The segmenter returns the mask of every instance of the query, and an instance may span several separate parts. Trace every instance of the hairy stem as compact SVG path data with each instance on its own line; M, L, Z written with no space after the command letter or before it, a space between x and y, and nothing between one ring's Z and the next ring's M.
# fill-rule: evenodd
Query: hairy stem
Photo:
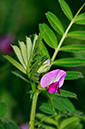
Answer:
M30 117L29 128L30 129L34 129L35 116L36 108L38 96L40 92L41 91L37 91L33 96L32 104Z

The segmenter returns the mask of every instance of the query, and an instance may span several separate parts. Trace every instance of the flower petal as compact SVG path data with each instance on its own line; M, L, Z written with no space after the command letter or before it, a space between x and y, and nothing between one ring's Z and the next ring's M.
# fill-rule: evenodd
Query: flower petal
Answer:
M65 77L67 74L65 71L61 70L59 70L57 75L55 79L54 78L54 82L59 82L59 87L61 87L63 85Z
M59 84L56 91L59 95L60 93L60 91Z
M65 77L67 74L68 73L65 74L60 78L59 83L59 88L63 85Z
M57 91L55 90L59 88L59 83L57 81L56 83L52 83L49 87L48 92L52 94L55 92Z
M40 84L42 88L44 88L48 86L53 83L59 71L59 69L55 70L54 70L47 73L41 78ZM57 81L56 80L56 82L57 82Z

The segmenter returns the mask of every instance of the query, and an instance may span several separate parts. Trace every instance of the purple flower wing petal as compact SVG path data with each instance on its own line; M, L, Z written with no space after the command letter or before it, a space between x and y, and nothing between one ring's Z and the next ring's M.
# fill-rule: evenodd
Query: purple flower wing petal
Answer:
M47 73L41 78L40 84L42 88L45 88L54 82L54 80L56 77L58 73L59 69L55 70L54 70Z

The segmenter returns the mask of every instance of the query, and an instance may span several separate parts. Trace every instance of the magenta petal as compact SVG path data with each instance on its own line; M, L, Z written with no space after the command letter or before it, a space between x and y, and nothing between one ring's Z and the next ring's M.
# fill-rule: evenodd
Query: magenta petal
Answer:
M60 90L59 85L56 91L59 95L60 94Z
M56 92L57 88L58 90L59 84L57 81L56 83L52 83L49 87L48 92L52 94L52 93Z
M41 78L40 84L42 88L44 88L48 86L53 83L59 71L59 69L55 70L54 70L47 73Z

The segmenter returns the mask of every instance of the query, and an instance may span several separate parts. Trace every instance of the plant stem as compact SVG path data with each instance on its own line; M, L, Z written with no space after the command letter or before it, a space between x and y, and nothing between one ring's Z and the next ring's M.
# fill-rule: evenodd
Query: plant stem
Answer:
M30 117L29 128L30 129L34 129L35 116L36 108L38 96L40 92L41 91L36 91L36 92L33 96L32 104Z
M69 25L64 34L60 41L58 46L55 51L52 57L52 61L54 61L55 58L63 42L67 34L73 23L73 20L72 20Z
M74 22L75 19L80 12L82 10L85 5L85 2L78 11L70 23L65 32L60 41L58 46L55 51L52 57L52 63L54 61L59 50L63 42L67 35L67 34L71 27Z

